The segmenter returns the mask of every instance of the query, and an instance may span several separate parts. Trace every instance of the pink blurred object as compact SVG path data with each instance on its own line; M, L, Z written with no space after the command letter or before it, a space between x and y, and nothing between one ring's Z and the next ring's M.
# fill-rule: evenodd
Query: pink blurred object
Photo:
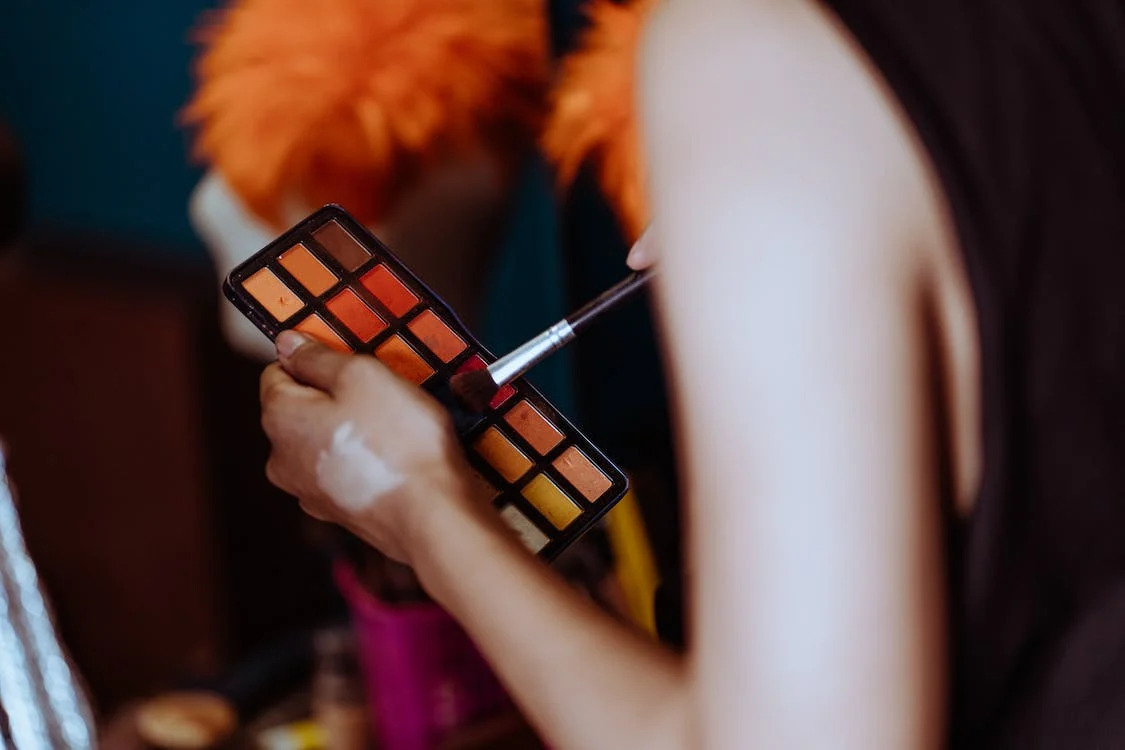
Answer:
M378 600L361 585L352 568L343 562L335 566L335 580L350 608L380 750L425 750L436 746L452 731L509 709L511 701L468 636L447 613L434 604L391 605Z

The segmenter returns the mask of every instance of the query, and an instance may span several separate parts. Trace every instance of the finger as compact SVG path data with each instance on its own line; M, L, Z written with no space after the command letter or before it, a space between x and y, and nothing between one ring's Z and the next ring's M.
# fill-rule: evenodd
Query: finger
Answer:
M634 244L629 253L626 261L628 266L633 270L640 271L652 266L656 260L652 229L650 226Z
M309 405L330 399L323 391L297 383L278 363L273 363L263 371L260 381L261 425L266 434L271 437L275 436L283 425L294 420L295 416L307 414Z
M267 461L265 469L266 478L271 484L280 489L284 489L283 484L284 480L277 460L271 456Z
M314 503L307 502L303 499L299 499L299 505L302 511L312 518L322 522L332 522L333 520L328 514L319 511Z
M264 369L260 378L260 388L259 395L263 406L272 402L285 393L305 388L298 383L277 363L272 363Z
M287 331L279 335L276 342L279 363L298 382L329 392L333 391L338 381L341 369L352 357L331 349L308 337L293 331Z

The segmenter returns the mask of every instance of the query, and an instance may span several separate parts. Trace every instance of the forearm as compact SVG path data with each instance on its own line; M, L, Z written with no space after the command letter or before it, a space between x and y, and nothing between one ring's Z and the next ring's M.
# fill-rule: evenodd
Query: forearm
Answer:
M422 551L414 562L421 581L431 595L461 623L530 718L551 744L560 748L687 747L689 700L684 668L679 657L611 619L526 552L491 519L450 504L430 514L424 525Z

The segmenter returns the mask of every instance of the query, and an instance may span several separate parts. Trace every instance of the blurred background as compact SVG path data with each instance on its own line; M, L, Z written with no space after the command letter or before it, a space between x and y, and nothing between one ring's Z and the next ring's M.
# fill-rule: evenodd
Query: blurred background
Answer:
M269 488L262 473L268 448L258 426L257 378L266 354L231 318L217 291L220 277L280 231L239 202L234 180L222 185L222 153L193 158L193 142L207 122L185 123L184 110L201 84L193 66L206 46L196 33L217 4L191 0L95 4L73 0L13 0L0 9L0 313L8 323L0 366L0 426L27 544L55 610L59 637L73 656L106 737L135 733L135 712L154 697L192 687L233 695L239 722L248 723L319 683L311 675L348 674L331 656L347 650L325 632L352 620L339 576L341 559L384 604L425 602L406 575L302 516L294 501ZM495 171L425 166L418 187L370 221L374 229L452 304L494 352L508 349L621 278L631 232L596 160L580 165L564 186L557 179L558 165L532 135L507 139ZM624 531L601 530L573 549L557 567L619 615L651 630L651 617L638 612L636 589L649 596L654 578L674 579L678 568L675 482L663 383L648 309L642 301L616 315L529 378L635 480L634 515L617 519ZM570 55L580 53L596 14L581 0L554 0L541 6L546 58L545 107ZM480 730L461 746L497 746L496 736L529 738L504 722L485 730L481 722L508 709L487 706L460 723ZM620 561L623 533L642 540L653 570ZM640 13L637 7L603 1L604 36L619 27L615 10ZM273 723L295 721L308 712L298 707ZM245 9L265 13L268 3L247 1Z

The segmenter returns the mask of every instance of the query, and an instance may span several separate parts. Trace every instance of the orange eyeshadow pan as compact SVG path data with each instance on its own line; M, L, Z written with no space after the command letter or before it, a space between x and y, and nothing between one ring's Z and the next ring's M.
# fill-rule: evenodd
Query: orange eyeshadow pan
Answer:
M504 420L541 455L546 455L564 439L564 435L541 414L531 403L525 400L520 402L505 414Z
M466 343L431 310L424 310L407 325L411 331L443 362L447 363L451 361L467 348Z
M342 338L318 315L312 314L295 326L295 330L305 333L332 348L345 353L349 353L353 351Z
M352 289L345 289L327 302L326 307L362 341L366 343L387 328L386 324Z
M302 244L298 244L278 257L280 264L310 292L314 295L320 295L336 284L338 280L336 276Z
M398 335L394 335L375 349L374 355L390 369L401 377L419 386L430 377L434 371L417 352Z
M581 451L572 446L565 451L552 464L588 501L593 502L597 500L612 486L612 482Z
M271 271L267 268L263 268L248 278L242 283L242 287L249 293L279 322L284 322L302 309L304 304L291 289L287 286Z
M503 477L510 482L517 480L527 472L533 465L532 461L525 455L506 437L495 427L489 427L477 440L474 446L478 454L483 458Z
M361 284L377 298L395 317L402 317L408 312L419 302L419 298L407 287L384 265L379 265L360 279Z

